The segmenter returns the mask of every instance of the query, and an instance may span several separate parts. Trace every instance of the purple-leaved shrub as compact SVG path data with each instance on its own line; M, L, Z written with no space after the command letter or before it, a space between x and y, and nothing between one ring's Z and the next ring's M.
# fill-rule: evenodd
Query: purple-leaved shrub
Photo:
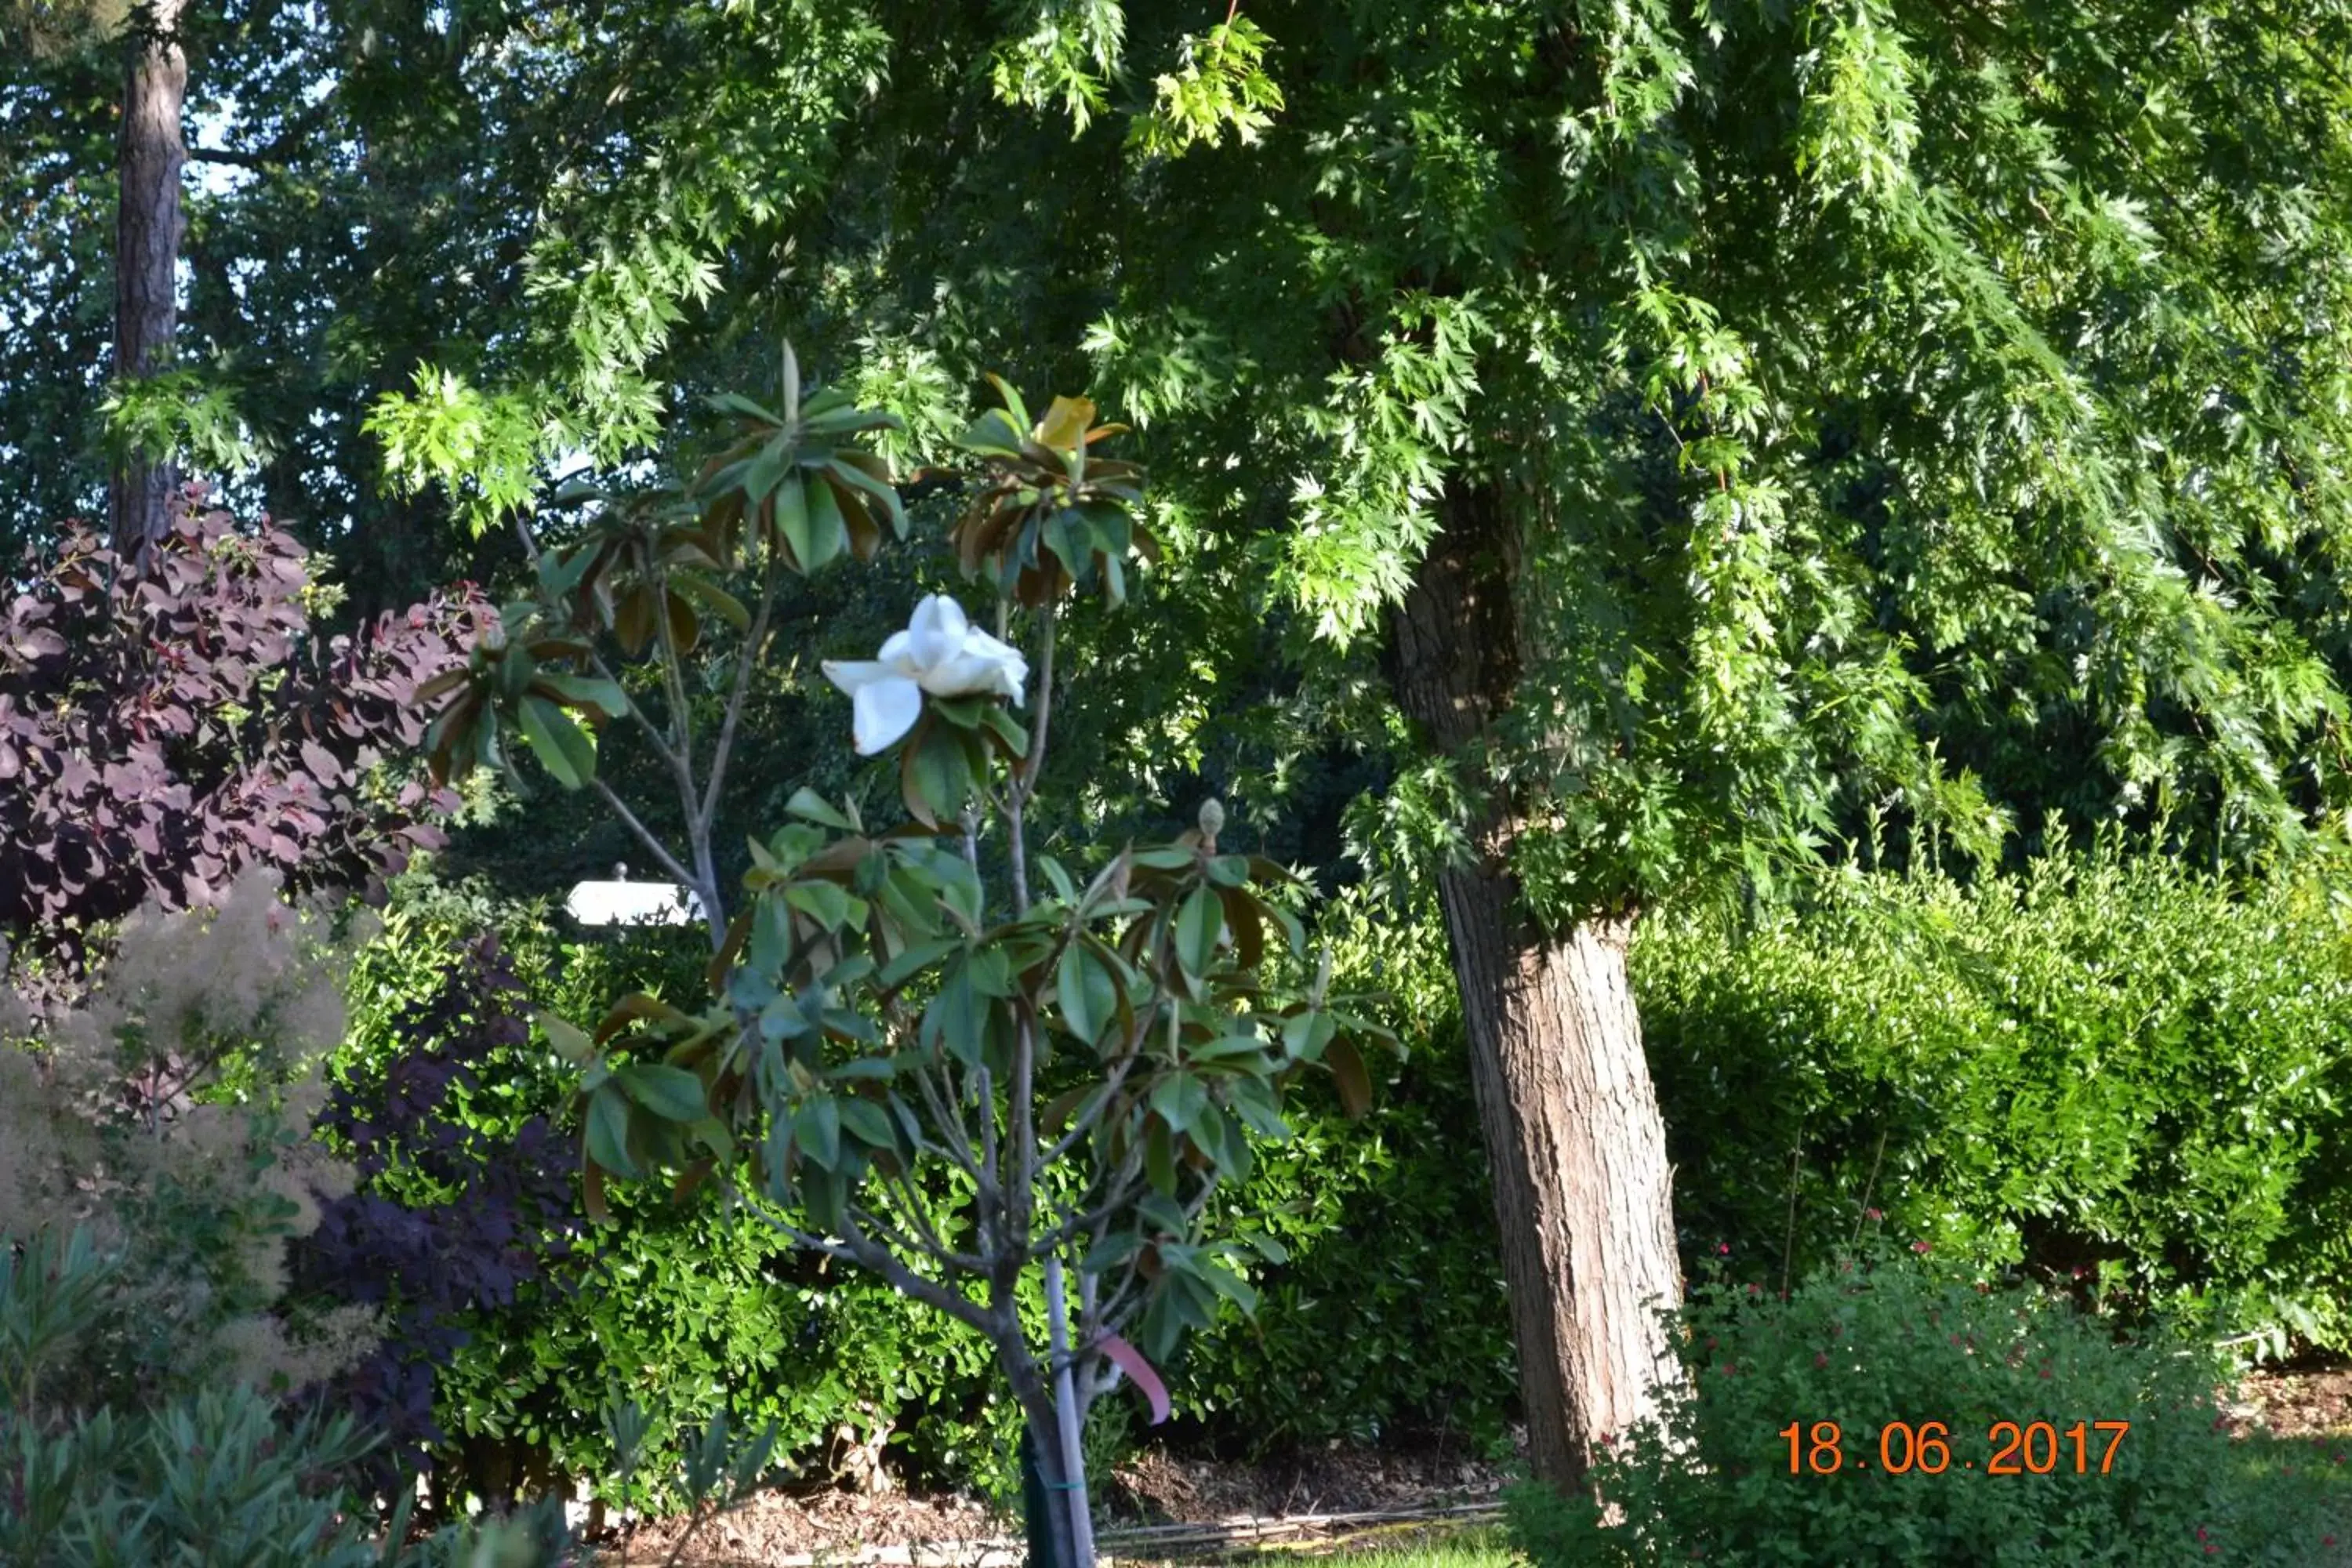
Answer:
M210 902L247 867L273 868L289 888L369 885L438 838L427 818L456 803L415 777L388 780L376 772L422 739L418 688L460 661L454 646L480 604L467 591L383 617L355 637L321 637L312 623L320 597L301 543L271 521L239 529L226 512L199 507L193 490L171 533L126 564L89 525L72 525L48 552L27 556L0 612L0 933L74 970L88 959L89 933L151 901L166 910Z

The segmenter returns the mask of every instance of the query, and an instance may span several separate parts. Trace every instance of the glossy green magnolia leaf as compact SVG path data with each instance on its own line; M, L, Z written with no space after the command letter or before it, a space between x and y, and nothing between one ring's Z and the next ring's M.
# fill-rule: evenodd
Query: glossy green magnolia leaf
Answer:
M629 711L629 700L618 683L611 679L548 672L541 676L536 685L549 689L564 702L574 707L591 709L608 718L622 717Z
M841 1104L832 1094L819 1093L809 1096L795 1111L793 1118L793 1139L797 1146L817 1164L830 1171L840 1160Z
M806 489L803 479L796 473L780 483L772 500L774 528L792 568L804 576L813 569L810 564L815 554Z
M1065 949L1056 969L1056 1001L1066 1027L1077 1037L1091 1044L1099 1040L1117 1012L1119 999L1113 976L1098 957L1083 943L1074 942Z
M668 574L667 580L671 589L703 610L725 621L738 632L748 631L751 622L750 612L739 598L696 573L680 571Z
M535 695L524 695L516 708L517 721L541 764L565 789L577 789L595 775L595 745L567 713L549 700Z
M533 1016L553 1048L567 1060L583 1067L593 1059L596 1050L595 1041L583 1030L551 1012L541 1010Z
M888 1117L881 1108L869 1100L853 1096L845 1096L836 1100L842 1128L851 1135L873 1149L893 1149L897 1144Z
M1037 855L1033 863L1051 886L1057 900L1066 904L1076 902L1077 893L1074 881L1059 860L1049 855Z
M1155 1118L1148 1123L1145 1135L1145 1171L1147 1179L1153 1190L1163 1196L1172 1196L1177 1190L1174 1141L1165 1123Z
M1255 1160L1240 1123L1212 1103L1202 1108L1191 1132L1194 1142L1209 1157L1223 1179L1236 1183L1247 1181Z
M969 959L952 964L943 975L940 991L926 1009L922 1023L922 1036L927 1046L941 1048L967 1068L980 1065L988 1003L973 984L972 967Z
M812 790L803 786L795 791L784 808L788 813L845 833L855 833L858 829L852 818Z
M865 913L864 903L837 884L822 880L794 882L784 888L783 896L787 902L816 921L829 931L838 931L844 925L862 922Z
M1286 1141L1291 1135L1291 1130L1280 1113L1278 1098L1275 1088L1266 1080L1245 1076L1237 1076L1228 1080L1227 1092L1234 1112L1251 1131L1271 1141Z
M801 1195L803 1205L814 1226L822 1233L838 1229L847 1206L849 1184L845 1177L835 1172L822 1170L809 1173L802 1184Z
M901 767L901 794L910 815L928 827L938 828L942 821L954 820L972 793L972 772L963 738L949 724L930 722L919 725L916 742L904 748Z
M824 466L825 474L867 505L869 510L878 507L897 535L903 537L906 531L906 521L902 502L896 489L879 476L867 470L845 455L838 455Z
M1257 1293L1239 1275L1228 1268L1213 1260L1205 1260L1199 1275L1213 1290L1239 1308L1246 1315L1255 1315L1258 1302Z
M706 1118L708 1111L704 1084L696 1074L678 1068L656 1064L634 1064L615 1069L614 1079L634 1100L668 1121L692 1124Z
M805 480L809 554L804 558L804 574L813 574L837 557L847 544L847 532L839 500L832 483L813 473Z
M1179 909L1172 933L1175 954L1185 971L1195 978L1207 975L1214 962L1218 944L1223 927L1223 905L1214 888L1205 885L1193 889Z
M1296 1061L1313 1061L1321 1059L1335 1036L1336 1025L1329 1014L1318 1009L1297 1012L1284 1020L1282 1033L1284 1050L1289 1058Z
M629 1102L616 1084L606 1083L589 1096L586 1117L586 1143L588 1154L596 1164L614 1174L634 1177L639 1173L628 1148Z
M1163 1119L1171 1130L1180 1133L1191 1131L1210 1106L1205 1087L1196 1076L1180 1070L1164 1076L1154 1085L1150 1099L1150 1107Z
M919 974L949 955L964 948L966 944L961 938L943 938L917 942L905 949L876 971L876 984L881 991L889 992L899 989Z
M1118 1266L1136 1255L1143 1244L1143 1239L1138 1233L1125 1231L1112 1233L1088 1250L1079 1267L1082 1273L1100 1274Z
M1026 757L1030 743L1029 732L1002 703L992 702L984 710L982 716L983 724L999 744L1007 759L1017 761Z

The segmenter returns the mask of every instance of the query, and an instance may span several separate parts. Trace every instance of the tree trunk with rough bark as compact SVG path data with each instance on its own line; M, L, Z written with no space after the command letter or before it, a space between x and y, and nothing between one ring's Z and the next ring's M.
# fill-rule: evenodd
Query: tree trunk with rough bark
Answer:
M1655 1310L1680 1300L1681 1285L1671 1208L1671 1171L1625 965L1630 916L1592 917L1560 933L1539 931L1529 919L1507 862L1517 817L1511 801L1497 798L1478 827L1472 863L1442 871L1438 881L1454 971L1461 989L1484 1140L1490 1160L1528 1420L1531 1466L1538 1478L1564 1489L1580 1484L1594 1442L1655 1411L1655 1389L1682 1373ZM1443 503L1443 529L1392 621L1395 691L1402 710L1450 753L1471 747L1511 699L1528 644L1512 584L1519 556L1517 524L1496 488L1451 488Z
M154 374L169 362L176 326L176 267L183 231L181 184L185 158L182 122L188 65L176 33L184 0L152 0L134 13L127 34L129 57L120 125L114 374L124 383ZM110 484L110 528L116 550L129 556L167 531L176 476L172 465L134 452L114 468Z

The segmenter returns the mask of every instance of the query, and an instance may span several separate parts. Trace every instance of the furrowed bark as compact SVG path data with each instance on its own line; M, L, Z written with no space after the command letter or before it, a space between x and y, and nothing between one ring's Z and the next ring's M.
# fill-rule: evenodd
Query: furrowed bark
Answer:
M1681 1374L1656 1309L1680 1300L1681 1287L1671 1212L1671 1171L1625 964L1631 917L1589 918L1565 931L1542 931L1530 921L1507 862L1517 822L1511 802L1496 799L1477 829L1474 863L1444 869L1438 880L1454 967L1462 991L1481 1127L1491 1164L1535 1474L1561 1489L1580 1484L1596 1441L1655 1411L1655 1389ZM1442 531L1392 620L1395 691L1402 708L1449 753L1472 748L1511 697L1527 644L1512 586L1518 556L1517 523L1496 489L1462 487L1446 494Z
M188 68L176 32L184 0L152 0L132 16L118 148L119 178L114 374L122 383L151 377L168 364L176 331L176 267L184 229L181 186L185 153L182 120ZM116 552L129 558L168 531L177 475L172 463L133 452L117 466L110 479L110 530Z

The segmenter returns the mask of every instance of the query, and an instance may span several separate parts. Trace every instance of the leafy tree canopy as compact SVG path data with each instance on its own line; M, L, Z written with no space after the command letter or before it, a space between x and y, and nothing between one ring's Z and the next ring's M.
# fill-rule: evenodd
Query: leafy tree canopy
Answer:
M1218 16L1114 4L291 7L257 0L209 14L191 45L203 146L227 150L195 204L184 355L269 454L249 484L369 574L497 570L509 547L479 528L580 455L615 463L667 451L688 393L764 384L781 329L809 344L814 371L905 419L900 461L937 456L986 364L1032 384L1081 384L1140 427L1167 562L1223 608L1175 629L1150 693L1180 710L1264 686L1270 647L1368 647L1454 496L1485 486L1509 501L1533 640L1483 773L1536 802L1514 850L1531 892L1562 914L1773 862L1885 815L1984 851L2043 814L2169 826L2200 853L2251 859L2294 847L2343 804L2341 539L2347 7L1799 4L1709 9L1544 0L1255 0ZM0 440L51 516L95 470L64 462L96 416L92 207L105 184L102 52L83 47L0 67L0 115L13 127L3 246L21 304L0 321ZM1360 652L1313 658L1290 721L1375 742L1390 728ZM1423 837L1449 816L1442 769L1389 794L1384 831Z

